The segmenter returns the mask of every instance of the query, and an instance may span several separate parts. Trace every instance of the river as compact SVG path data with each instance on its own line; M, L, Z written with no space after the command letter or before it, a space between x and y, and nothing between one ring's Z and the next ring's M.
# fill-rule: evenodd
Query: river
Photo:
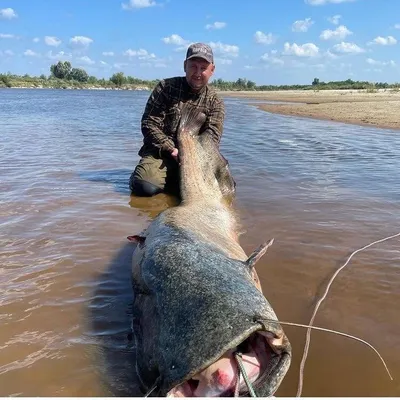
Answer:
M130 196L128 178L138 160L137 152L141 143L140 120L149 92L0 89L0 260L0 396L133 396L137 393L133 377L132 347L128 339L130 326L129 308L132 298L130 283L130 260L132 247L125 236L140 233L157 213L175 202L163 194L147 200ZM240 241L248 254L266 240L274 238L274 243L256 267L265 293L280 320L308 324L317 301L332 275L356 249L400 231L400 186L398 175L400 168L400 135L395 131L269 114L247 104L245 99L225 98L226 118L221 150L229 161L237 184L237 206L244 232ZM328 333L313 331L304 376L303 396L400 396L400 300L399 237L375 245L357 254L337 277L313 324L360 337L375 346L385 360L394 378L390 380L377 356L370 348L356 341ZM294 327L284 327L293 347L292 365L276 396L296 396L300 365L307 330Z

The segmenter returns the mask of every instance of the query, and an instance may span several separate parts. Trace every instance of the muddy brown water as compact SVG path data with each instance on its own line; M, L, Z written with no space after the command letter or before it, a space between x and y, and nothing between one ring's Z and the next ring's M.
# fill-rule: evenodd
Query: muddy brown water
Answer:
M174 199L161 195L151 199L139 199L130 196L127 184L130 173L138 159L137 152L141 137L138 126L148 92L110 92L0 89L0 324L0 396L134 396L137 392L134 378L132 345L129 341L131 291L130 284L130 261L132 246L125 237L140 232L158 212L174 204ZM257 266L265 293L281 320L307 324L317 301L332 275L357 248L400 231L400 186L398 178L400 163L400 138L397 132L267 114L241 99L226 98L227 117L222 149L229 160L237 183L237 206L243 229L241 243L249 253L262 242L273 237L275 242ZM313 331L304 376L303 396L400 396L400 239L396 238L376 245L356 255L338 276L316 318L315 325L355 335L373 344L385 360L395 380L391 382L377 356L363 344L327 333ZM300 328L285 327L293 346L293 362L277 396L295 396L306 331Z

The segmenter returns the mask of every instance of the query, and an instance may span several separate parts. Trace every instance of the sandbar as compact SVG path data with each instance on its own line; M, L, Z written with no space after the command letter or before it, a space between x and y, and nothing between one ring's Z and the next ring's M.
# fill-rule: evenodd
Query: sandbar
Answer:
M392 89L382 89L372 92L365 90L322 90L318 91L310 90L249 91L220 91L219 94L223 97L235 97L248 99L250 103L267 112L292 116L326 120L387 129L400 130L400 90ZM252 103L251 100L264 101L265 99L266 103ZM285 103L268 103L267 102L287 102Z

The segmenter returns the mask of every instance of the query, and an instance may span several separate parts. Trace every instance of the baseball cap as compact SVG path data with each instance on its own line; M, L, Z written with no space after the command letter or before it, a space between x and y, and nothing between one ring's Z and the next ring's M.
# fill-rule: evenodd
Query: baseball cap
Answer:
M214 61L213 52L210 46L206 44L202 43L194 43L189 46L186 55L186 59L197 58L202 58L209 62L209 63L213 63Z

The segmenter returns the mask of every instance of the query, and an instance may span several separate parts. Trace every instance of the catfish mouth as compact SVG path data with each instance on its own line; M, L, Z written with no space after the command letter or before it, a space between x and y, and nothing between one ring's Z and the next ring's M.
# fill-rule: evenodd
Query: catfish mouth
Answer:
M274 379L275 375L279 375L281 371L285 366L280 363L282 350L284 346L284 336L283 331L278 337L271 332L261 331L257 331L253 333L238 346L228 351L219 359L201 371L194 374L191 378L176 386L167 393L167 397L228 397L247 396L251 390L247 384L242 371L239 366L238 357L241 361L242 366L251 384L250 386L255 389L259 386L264 385L275 386L263 381L273 381L276 387L270 387L268 391L272 395L276 390L278 386L276 383L280 379Z

